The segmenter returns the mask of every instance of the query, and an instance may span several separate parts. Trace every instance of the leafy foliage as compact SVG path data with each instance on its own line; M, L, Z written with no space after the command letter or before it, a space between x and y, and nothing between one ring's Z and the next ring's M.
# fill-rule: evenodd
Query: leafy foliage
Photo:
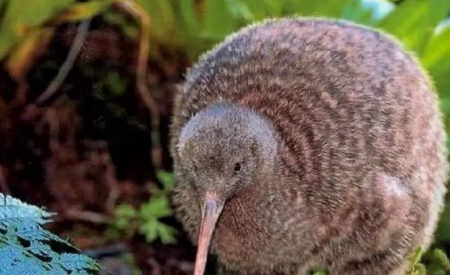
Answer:
M421 249L419 248L418 248L410 255L409 260L409 265L407 270L407 274L410 275L426 275L426 269L425 267L420 261L423 253Z
M17 199L0 194L0 274L46 274L50 275L57 274L97 274L100 267L95 261L84 255L79 254L78 250L66 241L51 233L43 229L42 226L53 215L35 206L24 203Z
M446 275L450 270L450 261L443 251L439 249L435 249L432 253L427 253L424 257L423 252L419 247L410 254L409 259L409 263L407 269L406 275ZM318 270L312 271L308 274L313 275L327 275L327 271L322 269ZM424 261L427 261L427 265L424 264Z
M144 235L148 243L159 240L164 244L170 244L175 243L175 229L161 221L161 219L171 217L173 213L170 203L168 191L169 193L172 188L174 183L172 174L166 172L160 171L157 175L163 186L163 188L155 188L151 191L153 195L148 202L141 205L139 209L127 204L121 205L116 208L114 218L111 223L112 227L120 233L130 237L137 233Z
M23 0L15 0L13 1L3 1L2 9L4 9L4 13L2 17L0 32L0 41L3 41L0 45L0 60L9 52L9 50L28 34L31 29L39 26L42 24L57 12L67 7L75 2L75 0L55 0L45 1Z

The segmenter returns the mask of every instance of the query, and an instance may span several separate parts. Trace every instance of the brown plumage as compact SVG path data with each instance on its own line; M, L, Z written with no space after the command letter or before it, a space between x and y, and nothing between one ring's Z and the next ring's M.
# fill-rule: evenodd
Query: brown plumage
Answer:
M406 255L418 246L428 248L443 204L447 174L445 140L442 119L438 110L437 97L428 78L412 55L404 51L397 41L377 31L343 21L305 18L271 20L245 28L230 37L204 56L187 74L184 89L177 97L171 133L171 147L177 184L173 197L177 216L198 248L195 275L202 275L208 251L216 256L223 274L303 274L309 267L326 266L332 275L395 275L404 273Z

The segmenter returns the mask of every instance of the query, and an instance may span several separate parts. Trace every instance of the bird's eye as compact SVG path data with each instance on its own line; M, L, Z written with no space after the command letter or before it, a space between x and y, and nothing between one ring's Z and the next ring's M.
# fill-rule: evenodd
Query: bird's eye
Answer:
M234 172L240 172L242 168L242 166L240 162L236 162L238 163L235 163L234 168Z

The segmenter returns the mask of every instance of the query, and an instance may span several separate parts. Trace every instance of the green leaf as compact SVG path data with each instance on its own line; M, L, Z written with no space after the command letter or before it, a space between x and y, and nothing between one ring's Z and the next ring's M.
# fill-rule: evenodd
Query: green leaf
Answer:
M182 0L184 1L179 1L180 7L180 14L182 19L182 23L180 27L182 27L184 31L185 30L188 35L188 37L191 37L197 34L201 31L202 26L195 8L195 4L194 0Z
M442 250L438 249L434 250L434 256L437 260L445 272L450 272L450 261L446 254Z
M160 239L163 244L172 244L176 242L175 235L175 230L171 227L155 219L151 219L142 224L140 228L139 227L139 232L145 236L147 242L151 243L152 242L158 239Z
M276 1L272 0L229 0L226 1L228 8L233 16L237 19L243 22L249 23L259 21L264 19L268 17L280 17L281 15L285 0Z
M326 270L322 268L323 269L316 269L312 271L309 272L310 275L327 275L327 271Z
M156 177L157 175L158 180L162 183L164 190L164 191L168 191L172 190L175 184L175 179L173 173L168 172L161 170L159 172L158 170Z
M111 10L107 10L103 15L103 19L110 24L115 25L121 29L122 33L126 35L129 38L135 41L139 36L140 31L139 30L135 23L136 22L128 22L126 16L128 14L120 13L119 11Z
M228 9L234 18L238 20L242 20L245 22L251 22L256 20L256 19L253 13L250 9L248 4L247 2L249 1L233 0L227 0L226 2L225 0ZM262 3L265 3L269 1L266 1L266 2L262 1ZM265 5L261 5L259 6L263 6Z
M346 8L354 2L354 0L340 0L328 1L326 5L320 1L300 0L298 1L293 1L288 3L287 6L288 13L293 13L304 16L323 16L328 17L341 18Z
M126 91L127 83L127 79L123 78L117 71L108 71L108 72L104 80L106 83L108 88L114 96L118 96L123 95Z
M158 231L157 233L158 221L155 219L152 219L148 220L141 225L139 229L139 232L145 236L147 242L151 243L157 239L157 237Z
M89 19L100 14L110 7L116 0L90 0L92 1L77 3L71 6L63 12L54 20L55 22L78 21Z
M450 83L448 75L450 75L450 26L447 26L439 32L439 33L432 37L421 59L422 62L433 78L434 81L438 90L441 94L444 93L448 96L450 96Z
M394 9L395 9L395 5L384 0L371 1L365 0L355 0L349 2L345 7L340 18L352 21L356 23L362 24L370 26L374 26L380 22L384 18Z
M157 228L158 232L158 235L162 243L166 245L168 244L172 244L176 243L175 232L175 230L171 227L167 225L160 222Z
M203 31L202 36L205 37L216 38L218 41L241 26L243 22L238 22L231 12L228 4L226 0L205 0L204 4L203 21Z
M125 218L134 218L137 216L137 212L134 208L134 207L128 204L118 206L115 210L115 216Z
M408 257L409 262L408 263L407 274L410 275L425 275L423 272L425 271L425 267L420 263L421 258L423 254L423 251L421 247L417 247Z
M429 38L431 37L436 27L446 16L450 10L450 1L446 0L429 0L425 1L421 0L407 0L403 2L392 12L377 26L394 35L405 43L406 47L421 54L426 46Z
M0 60L4 58L6 54L10 51L12 47L16 45L31 29L39 26L57 14L57 13L70 6L76 0L49 0L45 1L25 0L16 0L12 1L8 1L4 16L1 20L0 27Z
M171 209L169 200L167 196L160 196L158 197L153 197L148 203L144 204L140 210L140 217L145 220L156 218L160 218L167 217L171 216L173 214Z
M135 210L133 206L126 204L122 205L117 206L114 212L114 216L111 220L110 222L113 228L114 228L120 231L128 231L132 229L131 223L136 219L138 214L136 210Z

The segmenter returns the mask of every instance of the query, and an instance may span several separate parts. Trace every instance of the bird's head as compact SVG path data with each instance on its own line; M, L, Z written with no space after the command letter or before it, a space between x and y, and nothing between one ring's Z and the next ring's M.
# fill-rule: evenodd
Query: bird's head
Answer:
M202 275L205 269L208 251L216 223L227 200L242 191L249 186L256 183L267 175L271 174L274 168L277 149L277 144L273 129L265 119L254 111L228 103L218 103L201 111L191 118L183 128L178 141L177 148L180 159L180 166L193 184L199 198L202 211L202 217L199 231L197 256L194 275Z

